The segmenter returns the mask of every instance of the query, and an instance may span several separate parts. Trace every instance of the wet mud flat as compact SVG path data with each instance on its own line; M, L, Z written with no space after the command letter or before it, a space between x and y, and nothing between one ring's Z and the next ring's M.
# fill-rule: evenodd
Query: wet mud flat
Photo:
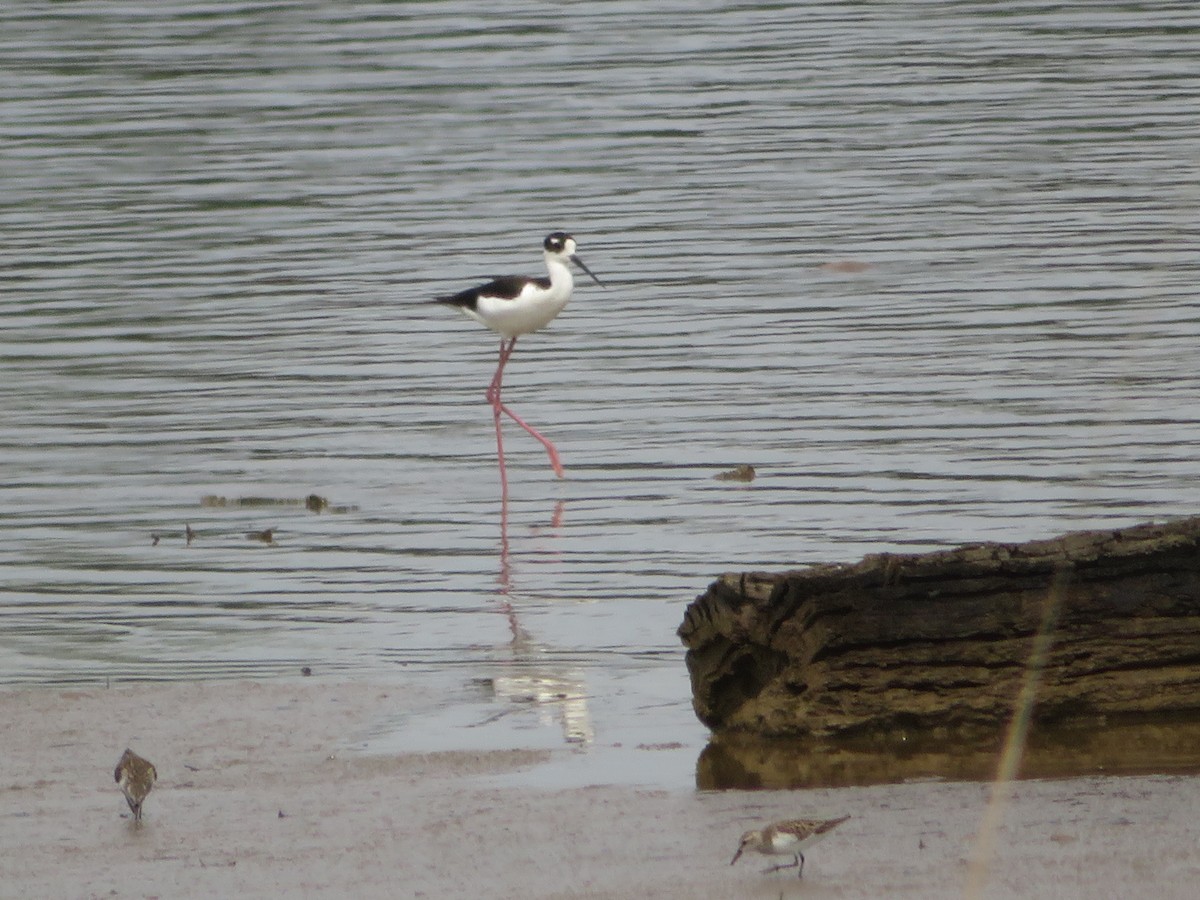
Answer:
M226 681L81 688L32 687L0 691L5 770L0 782L0 896L88 897L245 896L476 897L962 897L975 834L991 791L987 783L928 780L877 786L780 791L686 791L599 784L562 790L501 784L515 770L532 776L560 750L371 754L354 749L375 722L416 698L411 684L337 683L313 678L264 682ZM1200 870L1200 779L1187 775L1026 780L1011 785L984 896L1193 896ZM753 857L728 865L742 831L783 817L853 816L808 856L803 881L785 872L763 876L768 859ZM113 780L113 766L127 745L154 762L160 777L135 826Z

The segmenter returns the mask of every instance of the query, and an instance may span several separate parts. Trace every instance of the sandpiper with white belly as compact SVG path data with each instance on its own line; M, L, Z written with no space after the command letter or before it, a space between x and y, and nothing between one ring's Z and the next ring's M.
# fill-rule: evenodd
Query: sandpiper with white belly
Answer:
M734 865L746 849L767 855L793 855L793 863L776 865L764 871L768 873L787 868L798 867L798 877L802 877L804 862L803 850L822 840L835 828L848 820L850 815L839 818L823 820L790 820L778 822L761 829L747 831L741 837L738 849L730 863Z

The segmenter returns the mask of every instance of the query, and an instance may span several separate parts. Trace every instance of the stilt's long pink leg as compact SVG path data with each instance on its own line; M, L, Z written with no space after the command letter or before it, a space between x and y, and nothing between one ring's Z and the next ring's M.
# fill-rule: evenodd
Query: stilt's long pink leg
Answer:
M562 478L564 474L564 469L562 465L556 448L552 442L516 415L507 405L500 403L499 408L545 447L556 476Z
M488 401L494 407L498 404L500 393L503 370L515 347L516 337L507 342L501 338L498 366L486 394Z
M501 419L500 386L504 367L515 345L515 338L509 344L501 337L499 364L487 391L487 398L493 409L498 455L498 459L502 491L502 502L506 503L508 494L506 466L504 454Z
M503 446L501 419L501 409L499 404L493 404L494 420L496 435L500 476L502 491L502 503L507 504L508 490L506 468Z
M501 342L498 367L487 392L487 397L493 408L496 427L502 485L503 492L507 493L507 485L499 416L502 412L507 415L543 445L547 452L556 475L561 478L565 475L557 450L552 442L517 416L501 399L503 370L515 347L516 337L512 337L507 343L502 338Z

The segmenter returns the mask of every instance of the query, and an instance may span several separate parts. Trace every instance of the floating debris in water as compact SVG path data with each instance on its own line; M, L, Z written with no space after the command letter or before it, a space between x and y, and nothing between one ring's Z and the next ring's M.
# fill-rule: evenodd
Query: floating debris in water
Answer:
M727 481L750 482L755 479L756 475L755 468L750 465L739 465L733 469L725 472L720 473L714 476L714 480Z
M229 499L223 496L215 495L205 495L201 501L201 505L207 507L221 507L232 506L253 508L298 505L304 502L297 499L285 498L273 498L252 496Z
M257 541L267 544L274 544L274 539L273 535L275 530L273 527L256 532L249 532L246 536L248 540Z
M185 532L186 544L190 546L196 536L196 532L189 524L185 524Z
M313 493L303 498L277 498L254 496L229 498L219 495L206 495L202 497L200 503L203 508L226 508L230 507L245 508L302 507L313 512L348 513L358 511L359 507L355 505L333 505L326 497Z

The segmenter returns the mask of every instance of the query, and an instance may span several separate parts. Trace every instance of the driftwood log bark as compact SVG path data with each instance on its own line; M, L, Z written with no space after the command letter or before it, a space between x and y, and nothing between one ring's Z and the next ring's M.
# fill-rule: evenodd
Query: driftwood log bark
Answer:
M696 715L718 734L831 738L997 727L1009 721L1028 665L1033 639L1051 604L1051 645L1039 683L1033 720L1044 723L1200 714L1200 517L1163 524L1148 524L1119 530L1082 532L1021 544L986 543L918 555L878 554L853 565L822 565L782 574L726 574L689 606L678 632L686 647Z

